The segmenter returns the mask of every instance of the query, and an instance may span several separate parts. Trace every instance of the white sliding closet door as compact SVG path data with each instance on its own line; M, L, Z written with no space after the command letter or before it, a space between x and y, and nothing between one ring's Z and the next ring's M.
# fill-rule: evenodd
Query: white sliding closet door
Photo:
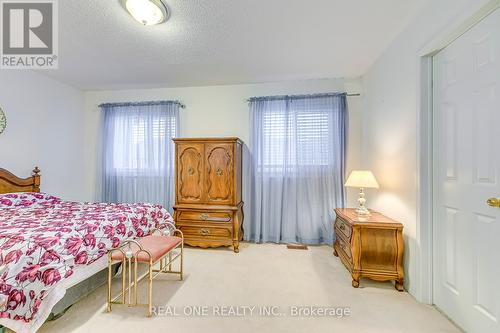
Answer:
M434 164L434 304L466 331L479 333L500 332L500 208L487 205L487 198L500 198L500 10L497 10L434 57Z

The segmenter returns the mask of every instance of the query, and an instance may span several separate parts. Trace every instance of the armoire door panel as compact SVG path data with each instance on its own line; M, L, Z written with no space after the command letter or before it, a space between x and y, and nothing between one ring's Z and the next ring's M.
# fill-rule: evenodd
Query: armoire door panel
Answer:
M233 203L233 189L234 165L233 149L234 145L221 143L219 144L206 144L205 148L206 164L206 185L207 203L228 204Z
M203 176L204 164L203 166L204 144L191 144L187 145L179 144L178 149L178 202L183 203L201 202L204 200L203 195L203 186L204 182Z

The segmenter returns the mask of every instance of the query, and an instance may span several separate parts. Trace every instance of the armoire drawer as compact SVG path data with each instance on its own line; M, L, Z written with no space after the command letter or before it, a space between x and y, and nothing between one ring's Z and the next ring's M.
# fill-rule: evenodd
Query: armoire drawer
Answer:
M177 221L199 221L222 222L232 222L232 212L221 212L199 211L183 211L179 210L177 214Z
M186 238L192 237L213 238L231 238L232 234L231 229L221 228L210 227L202 226L198 227L188 226L177 226L183 233Z

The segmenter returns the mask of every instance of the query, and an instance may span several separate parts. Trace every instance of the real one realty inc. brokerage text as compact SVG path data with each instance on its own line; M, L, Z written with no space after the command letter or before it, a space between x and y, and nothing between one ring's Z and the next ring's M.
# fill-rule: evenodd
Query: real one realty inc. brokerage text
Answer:
M352 313L350 307L313 306L295 306L283 307L271 305L257 306L253 305L249 306L243 305L236 306L226 305L203 306L198 305L174 306L165 305L163 306L153 306L153 315L157 316L176 317L325 317L342 318L351 316Z

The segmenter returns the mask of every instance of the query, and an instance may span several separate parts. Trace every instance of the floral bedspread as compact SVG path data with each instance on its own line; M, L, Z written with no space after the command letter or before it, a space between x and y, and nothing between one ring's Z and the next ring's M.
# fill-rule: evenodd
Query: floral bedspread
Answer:
M82 265L89 265L107 253L108 249L118 246L123 239L146 236L153 228L166 221L174 222L169 213L159 205L143 204L120 204L67 202L46 194L34 193L0 194L0 318L7 318L28 323L36 317L38 309L48 294L56 287L58 282L68 278Z

